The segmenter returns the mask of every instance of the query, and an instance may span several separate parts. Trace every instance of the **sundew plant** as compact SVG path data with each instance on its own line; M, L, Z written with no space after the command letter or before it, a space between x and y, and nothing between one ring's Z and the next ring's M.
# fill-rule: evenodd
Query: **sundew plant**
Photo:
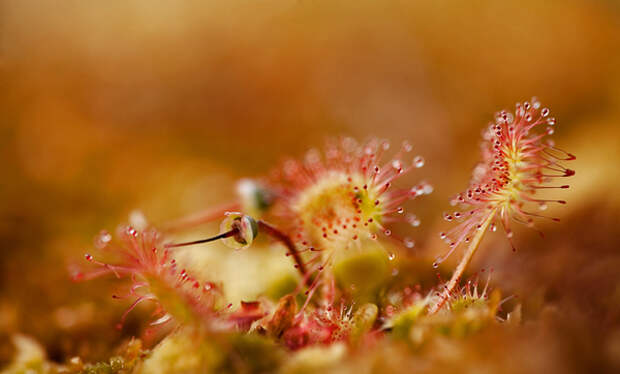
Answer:
M570 188L567 183L576 172L568 167L575 156L553 142L557 121L536 98L516 104L514 111L499 111L483 130L480 144L468 145L474 152L479 145L480 157L467 188L433 209L447 220L444 233L423 225L415 209L429 203L427 196L433 192L432 181L425 176L425 170L443 165L427 165L413 142L405 140L395 144L376 138L362 141L347 137L328 139L325 145L307 151L303 157L287 159L262 175L245 178L230 186L238 198L234 201L223 201L212 207L197 207L197 213L157 224L138 214L113 232L101 231L79 265L70 271L73 281L88 284L95 279L116 279L118 293L109 294L126 310L110 328L123 331L131 314L145 315L133 339L118 349L118 355L100 362L85 362L79 356L64 364L46 363L26 370L53 372L118 373L296 372L399 371L385 361L395 360L403 365L418 365L428 349L436 353L433 359L448 368L458 367L458 359L440 356L455 340L475 339L489 329L510 329L520 324L521 308L517 294L501 295L502 284L495 284L491 269L472 268L472 259L497 250L483 241L489 231L501 230L518 257L520 231L513 228L520 225L538 232L537 221L550 220L561 226L560 218L545 214L549 204L567 204L552 193ZM215 242L221 242L240 257L267 247L278 250L294 270L259 297L232 304L227 297L227 283L203 277L196 265L180 259L178 254L211 251ZM428 252L439 255L433 262L411 255L418 248L417 240L439 236L447 244L427 239ZM441 263L450 256L458 257L454 268ZM211 223L219 223L220 232L205 232ZM188 238L188 233L204 232L204 237Z

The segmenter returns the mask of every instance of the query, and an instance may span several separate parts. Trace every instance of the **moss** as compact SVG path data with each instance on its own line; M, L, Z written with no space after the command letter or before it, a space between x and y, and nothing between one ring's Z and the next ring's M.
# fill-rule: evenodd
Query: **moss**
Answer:
M231 350L228 355L225 364L217 370L234 373L242 372L249 373L268 373L273 372L278 368L285 357L285 351L270 339L254 334L239 334L231 337Z
M224 359L223 354L212 339L208 339L203 332L186 328L177 331L167 337L157 345L150 356L144 362L139 371L141 373L148 374L185 373L189 374L210 372L222 364Z
M12 337L12 342L16 349L16 353L12 362L3 372L7 374L25 374L46 373L50 370L46 360L44 349L33 339L24 335L17 334Z
M264 337L254 334L226 333L209 333L188 328L184 328L177 331L163 340L153 351L152 355L145 361L138 372L147 374L168 373L184 373L188 374L201 373L263 373L275 371L284 358L284 351L272 341Z
M347 352L346 346L341 343L336 343L329 346L313 346L297 352L290 359L282 368L281 373L286 374L305 374L325 372L336 367L343 359Z

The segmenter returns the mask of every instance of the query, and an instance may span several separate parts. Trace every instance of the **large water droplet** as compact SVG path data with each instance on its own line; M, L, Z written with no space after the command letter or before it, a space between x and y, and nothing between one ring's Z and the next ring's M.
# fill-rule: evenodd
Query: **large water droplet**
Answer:
M420 156L416 156L414 159L414 165L416 168L420 168L424 166L425 162L424 158Z
M415 243L413 239L407 237L407 238L404 239L403 242L405 246L405 247L409 248L413 248L415 245Z
M422 188L424 194L431 194L433 191L434 190L432 185L428 183L423 183Z
M396 257L394 252L389 252L388 255L388 259L391 261L395 259L395 257Z
M412 196L420 196L424 194L423 188L420 186L415 186L411 188L410 192Z

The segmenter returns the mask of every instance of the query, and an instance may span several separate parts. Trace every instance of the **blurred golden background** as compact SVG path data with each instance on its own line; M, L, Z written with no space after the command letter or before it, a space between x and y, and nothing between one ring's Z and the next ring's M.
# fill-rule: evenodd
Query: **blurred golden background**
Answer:
M432 258L447 249L438 245L437 233L447 224L440 218L451 196L465 188L478 155L480 132L496 112L536 95L559 121L554 137L559 146L577 155L570 190L557 193L569 204L552 211L563 220L558 224L541 223L546 240L527 230L518 230L519 253L513 254L502 235L491 236L472 268L495 267L494 286L521 296L525 315L536 316L543 304L555 305L563 316L552 330L559 356L570 361L568 368L620 368L620 255L618 251L620 153L620 3L612 0L486 1L328 1L316 0L224 1L33 1L3 0L0 9L0 341L16 331L29 334L44 344L51 359L61 361L78 354L94 359L105 357L114 343L139 332L139 322L131 318L122 334L111 329L126 306L111 299L105 281L97 282L102 292L93 292L93 285L71 283L68 271L92 245L92 238L102 227L111 230L136 208L157 224L232 199L237 178L264 175L285 156L299 156L331 136L350 135L362 140L374 136L399 142L408 138L427 165L407 178L412 183L424 178L435 186L434 194L410 206L422 219L422 226L413 231L420 258ZM231 298L256 297L246 278ZM9 359L12 352L0 349L0 363ZM242 273L219 276L244 279Z

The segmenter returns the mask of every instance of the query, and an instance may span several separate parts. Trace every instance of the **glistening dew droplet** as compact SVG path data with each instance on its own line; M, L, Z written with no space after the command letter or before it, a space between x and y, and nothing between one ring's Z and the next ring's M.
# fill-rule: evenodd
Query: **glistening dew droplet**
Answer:
M410 225L414 227L418 227L419 226L421 222L419 218L416 215L412 214L408 214L407 217L407 221Z
M112 239L112 238L111 234L107 231L106 230L102 230L96 238L95 241L95 247L99 249L103 249L104 248L109 244Z
M414 165L416 168L420 168L424 166L425 162L424 158L420 156L416 156L414 159Z
M403 241L404 245L408 248L413 248L415 245L415 243L413 239L406 237Z

